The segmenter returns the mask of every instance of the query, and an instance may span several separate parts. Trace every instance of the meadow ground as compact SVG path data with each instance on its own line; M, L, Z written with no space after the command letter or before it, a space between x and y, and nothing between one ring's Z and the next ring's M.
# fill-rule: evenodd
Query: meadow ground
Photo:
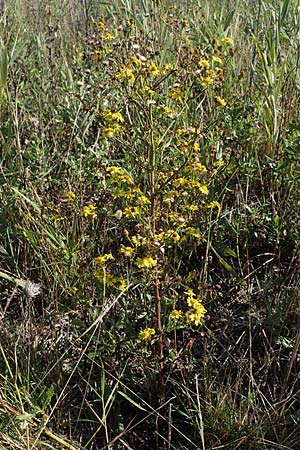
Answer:
M112 2L80 0L43 1L1 1L0 53L0 449L175 450L300 449L300 396L299 363L300 353L299 228L300 186L299 63L300 4L298 0L218 1L119 0Z

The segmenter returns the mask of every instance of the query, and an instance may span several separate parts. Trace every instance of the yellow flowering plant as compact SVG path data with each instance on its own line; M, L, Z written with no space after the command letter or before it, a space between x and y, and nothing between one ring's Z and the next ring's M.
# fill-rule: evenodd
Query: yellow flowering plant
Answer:
M83 216L105 215L107 221L105 238L102 244L103 251L94 257L94 276L100 291L106 293L124 290L124 296L136 298L126 306L139 317L145 313L146 320L139 330L140 341L149 344L155 341L160 377L160 391L163 396L164 348L164 334L187 328L196 330L204 324L206 313L205 300L186 290L195 285L195 279L182 267L189 262L190 255L209 245L206 228L209 221L220 216L221 204L214 194L214 177L224 168L213 166L216 162L213 156L207 157L205 147L218 123L202 119L210 116L211 108L215 108L217 119L221 121L228 102L223 91L223 83L230 54L229 49L230 43L228 39L211 43L204 48L183 49L180 57L169 63L162 62L141 44L132 46L123 46L118 58L110 58L110 64L105 66L107 77L107 86L112 86L113 98L100 108L99 139L108 155L107 162L102 164L99 176L99 191L103 202L98 211L85 207ZM116 38L105 25L100 25L101 50ZM128 37L134 29L126 27Z

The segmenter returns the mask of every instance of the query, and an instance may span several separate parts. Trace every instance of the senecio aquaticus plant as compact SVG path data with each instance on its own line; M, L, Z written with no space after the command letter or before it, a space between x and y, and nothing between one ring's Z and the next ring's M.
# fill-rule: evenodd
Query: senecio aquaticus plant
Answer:
M101 137L108 150L110 158L115 150L117 163L104 165L102 184L107 202L105 206L116 225L118 236L116 247L116 230L113 234L106 233L105 251L94 258L94 276L105 292L122 290L126 296L142 283L153 302L152 318L147 314L148 321L139 333L139 339L147 348L155 343L159 369L159 388L160 398L164 398L164 334L180 328L197 329L203 325L207 312L195 289L195 280L189 274L178 283L178 275L184 254L190 254L192 249L205 244L205 217L218 216L221 206L212 196L209 187L224 162L208 158L210 167L207 167L207 159L203 150L206 134L223 117L226 101L222 96L226 67L233 53L233 43L230 37L221 37L210 44L202 51L198 48L186 48L173 64L159 64L141 43L128 45L124 54L118 59L115 50L118 40L125 38L111 33L105 22L101 20L98 24L99 41L94 45L94 61L100 71L102 64L109 73L115 101L104 101L101 113ZM97 208L91 204L83 206L82 215L86 220L97 220ZM214 125L209 125L204 119L213 110ZM124 158L120 157L120 147L123 148Z

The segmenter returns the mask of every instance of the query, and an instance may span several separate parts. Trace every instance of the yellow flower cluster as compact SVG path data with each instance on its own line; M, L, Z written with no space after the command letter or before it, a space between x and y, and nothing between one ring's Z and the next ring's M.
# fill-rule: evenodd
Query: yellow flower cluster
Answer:
M223 65L223 61L220 57L213 55L212 58L214 62L222 66Z
M143 206L148 205L151 203L149 199L142 192L139 187L135 187L131 189L130 188L124 189L114 189L112 193L113 198L123 198L127 201L139 206ZM114 183L118 182L130 184L134 184L132 179L129 175L122 173L124 174L118 174L118 176L114 178Z
M201 136L201 133L199 128L193 127L189 127L187 128L178 128L176 133L178 137L184 136L185 137L189 137L190 135L194 135Z
M191 174L195 174L198 172L207 172L207 168L202 164L199 162L194 162L191 164L189 164L185 167L184 172L187 173Z
M204 323L204 317L207 312L202 303L195 295L192 289L188 289L185 293L187 297L187 303L189 307L188 311L186 312L184 316L182 310L173 309L169 315L169 320L171 321L171 325L175 323L181 322L182 324L199 326Z
M112 34L109 32L105 32L107 33L103 33L101 37L103 37L101 38L108 41L113 39L114 38Z
M137 66L140 66L142 63L142 61L139 56L138 58L136 55L132 55L130 59L133 64Z
M174 242L178 242L180 239L179 233L172 229L168 229L164 234L164 239L167 240L172 240Z
M162 74L166 74L167 73L173 69L173 66L170 64L163 64L161 68L161 72Z
M167 72L171 66L167 65L163 66L161 71L158 67L153 61L147 61L146 57L140 54L136 54L131 56L125 65L119 70L117 72L115 76L117 80L119 80L127 84L133 86L140 79L142 86L145 81L145 77L156 77ZM149 85L145 85L138 91L143 95L153 95L154 91Z
M223 81L224 76L222 67L223 65L223 60L219 56L213 55L210 61L206 59L201 59L197 62L200 69L196 72L199 75L198 80L201 86L205 88L211 85L217 81Z
M180 177L176 179L175 179L173 183L175 187L180 188L185 188L185 190L192 188L195 188L199 190L202 194L207 195L209 194L209 189L203 184L196 180L184 178L185 177Z
M113 199L122 199L124 203L124 208L118 210L121 211L123 217L130 220L135 220L139 219L144 212L148 205L152 204L151 203L147 196L144 194L138 186L134 186L134 181L132 177L123 169L119 167L113 166L109 166L106 170L109 175L109 180L112 189L111 191Z
M148 242L147 241L143 236L139 235L134 235L130 237L130 240L135 247L139 247L144 245Z
M128 83L129 84L133 84L135 81L135 77L134 73L132 69L128 67L124 67L116 74L116 78L122 81L124 81Z
M204 322L204 317L206 313L207 312L202 303L201 300L197 299L192 289L188 289L186 292L187 298L187 303L190 308L186 315L188 322L192 324L192 325L199 326L203 324Z
M198 143L196 142L194 142L194 138L193 137L192 141L186 141L185 139L183 142L182 140L180 145L181 153L185 154L190 152L191 148L192 149L197 152L200 150L200 147ZM200 135L199 137L201 137Z
M185 230L186 234L194 237L198 239L198 240L202 240L204 239L202 233L197 229L193 227L187 227Z
M118 185L120 184L131 185L135 184L131 176L127 174L125 170L121 168L114 166L108 166L106 170L110 175L110 182L113 184ZM120 195L116 195L115 198L122 196ZM116 192L120 192L117 189Z
M112 111L108 109L103 111L102 116L104 120L104 124L105 124L102 130L103 136L108 139L112 139L113 138L123 130L123 128L124 118L120 112L112 112Z
M170 108L167 106L163 104L162 105L158 105L156 109L157 109L157 111L164 113L167 117L172 118L174 118L174 111Z
M182 101L184 94L184 90L182 86L178 85L177 85L170 89L170 90L168 94L168 97L174 100L178 101Z
M104 20L99 20L96 26L97 26L98 31L100 32L107 31L108 28L107 25Z
M82 216L85 217L89 217L93 219L97 217L96 210L95 212L96 208L94 205L91 204L84 206L82 212Z
M202 59L198 62L199 67L207 69L210 69L210 62L208 60Z
M115 276L110 273L106 270L106 266L107 262L115 259L111 253L109 253L93 258L98 267L94 273L95 278L101 283L109 287L111 287L121 291L125 290L127 285L126 281L123 277L119 276Z
M94 51L94 58L96 61L100 61L106 56L112 53L112 49L111 49L105 48L107 49L102 49L100 50L98 49Z
M155 329L151 328L145 328L139 332L139 336L142 341L150 341L152 337L155 333Z
M94 58L96 61L100 61L107 55L111 54L113 50L110 47L109 49L110 43L114 38L113 34L109 32L108 26L107 25L104 20L100 20L97 24L97 29L99 34L98 36L100 40L100 44L98 49L94 50Z
M143 94L151 96L156 92L147 85L145 86L144 87L140 89L140 93Z
M103 270L103 266L95 271L94 272L94 277L102 284L108 287L109 287L122 291L126 289L127 285L127 283L125 279L121 276L115 276L108 272Z
M119 112L112 112L111 110L107 109L103 111L102 115L106 122L110 122L108 123L115 122L122 123L124 122L124 118L122 114Z
M141 268L142 269L151 269L157 266L157 260L156 260L151 257L145 257L143 258L137 258L136 263L137 267Z

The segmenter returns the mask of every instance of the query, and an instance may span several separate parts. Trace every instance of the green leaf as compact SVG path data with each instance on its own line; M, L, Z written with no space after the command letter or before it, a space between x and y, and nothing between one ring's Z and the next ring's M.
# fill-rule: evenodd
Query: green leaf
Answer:
M7 80L8 64L8 60L6 47L4 46L1 53L0 72L0 79L1 87L2 89L5 85Z
M234 270L232 266L226 262L223 258L219 258L219 263L227 270L231 272L235 271Z
M230 11L229 11L226 17L224 25L224 31L226 31L230 25L235 12L235 9L234 9Z
M224 247L223 250L224 254L228 256L230 256L234 258L237 258L237 255L235 251L228 247Z
M143 411L147 412L147 410L137 403L126 394L125 393L121 391L117 391L118 393L132 404L139 409Z
M279 227L280 223L280 217L277 215L275 215L273 219L274 227L277 228Z
M33 416L33 414L25 413L26 414L19 415L16 417L16 421L20 422L28 420L32 418Z

